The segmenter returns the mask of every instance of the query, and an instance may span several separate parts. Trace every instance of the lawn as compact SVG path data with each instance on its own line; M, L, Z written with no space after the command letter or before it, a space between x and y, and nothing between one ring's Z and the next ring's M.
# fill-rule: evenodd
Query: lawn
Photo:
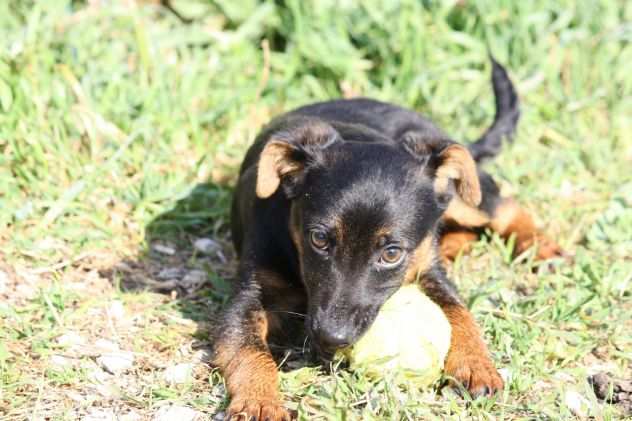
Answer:
M471 254L459 258L449 270L480 324L508 386L499 397L472 401L436 387L426 390L396 388L387 378L371 380L335 367L332 374L304 362L300 349L288 350L283 359L282 390L289 408L298 409L301 420L568 419L587 417L610 420L632 417L632 401L617 389L618 381L632 378L632 1L424 1L174 0L174 7L193 22L186 24L154 1L4 0L0 6L0 419L45 419L214 419L228 405L221 376L208 366L209 337L218 310L224 306L236 266L228 229L230 198L240 160L259 129L276 114L315 100L364 95L411 107L430 116L457 140L474 140L493 119L494 106L489 77L488 49L507 67L522 100L522 118L515 141L486 167L509 193L537 216L538 225L574 255L572 261L531 267L532 253L511 260L511 247L492 235L478 242ZM586 378L601 371L614 381L610 400L599 400Z

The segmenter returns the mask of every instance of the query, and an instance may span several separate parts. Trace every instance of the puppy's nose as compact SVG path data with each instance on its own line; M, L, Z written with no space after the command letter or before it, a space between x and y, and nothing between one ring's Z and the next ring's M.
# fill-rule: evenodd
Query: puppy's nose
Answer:
M319 341L321 349L326 352L333 352L350 344L350 340L347 334L341 329L322 329L319 333Z

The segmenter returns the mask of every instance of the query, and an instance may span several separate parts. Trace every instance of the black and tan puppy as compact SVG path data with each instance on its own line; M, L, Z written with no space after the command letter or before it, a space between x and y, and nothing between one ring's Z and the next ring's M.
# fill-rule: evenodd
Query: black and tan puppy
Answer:
M502 138L513 134L519 115L517 95L504 69L493 60L493 86L497 109L494 124L481 138L468 147L460 145L419 114L393 105L367 99L338 100L306 106L273 120L257 138L243 162L232 208L233 240L240 257L238 286L225 314L215 346L214 361L224 375L231 400L226 417L275 421L290 418L279 397L277 368L268 347L269 336L281 341L290 338L293 314L305 314L301 324L321 358L328 359L335 350L355 342L370 325L383 302L405 283L419 282L427 295L441 306L452 326L451 346L445 362L445 371L463 384L474 396L492 394L504 385L491 359L477 324L446 275L441 258L451 258L477 236L477 229L490 228L505 236L515 235L517 252L537 244L540 259L557 255L560 248L537 232L531 218L510 199L501 199L496 184L476 163L499 152Z

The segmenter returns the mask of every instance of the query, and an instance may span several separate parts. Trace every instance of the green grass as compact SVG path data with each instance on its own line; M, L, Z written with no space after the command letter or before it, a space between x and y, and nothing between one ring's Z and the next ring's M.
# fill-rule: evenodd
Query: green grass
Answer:
M509 248L495 237L478 242L472 254L459 259L450 270L484 330L495 360L512 375L501 397L467 402L444 392L394 389L387 379L373 382L341 369L329 376L290 357L281 384L289 406L299 409L302 419L573 419L564 394L571 389L594 401L585 377L598 369L632 379L632 73L632 3L621 1L480 1L448 2L388 1L174 1L175 8L196 20L188 26L164 10L146 3L9 0L0 5L0 419L73 419L100 411L149 417L164 404L186 405L211 416L227 405L220 376L198 363L191 378L181 385L163 380L165 366L202 359L215 313L226 301L226 286L234 271L227 224L231 190L241 158L260 127L276 114L311 101L359 94L406 105L430 116L456 139L474 140L494 118L487 48L508 68L521 96L523 115L515 142L486 168L537 217L539 225L576 256L553 273L543 266L534 274L525 262L530 256L511 262ZM135 353L134 367L126 375L97 377L94 351L78 350L58 339L73 331L91 344L104 337ZM209 280L202 289L170 288L176 293L159 294L162 269L202 270ZM213 237L222 247L222 256L200 256L190 246L196 237ZM590 413L598 419L621 419L621 408L599 402ZM157 242L174 248L174 255L161 254L149 247ZM124 318L113 317L113 302L123 305ZM60 368L52 357L69 357L70 365Z

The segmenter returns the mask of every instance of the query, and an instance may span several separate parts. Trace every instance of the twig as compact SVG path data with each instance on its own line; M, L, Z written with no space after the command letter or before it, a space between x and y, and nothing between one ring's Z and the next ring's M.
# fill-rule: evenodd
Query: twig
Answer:
M255 102L259 100L263 91L267 85L269 80L270 70L270 52L269 43L267 39L261 41L261 46L263 54L263 66L261 79L257 88L255 96Z

